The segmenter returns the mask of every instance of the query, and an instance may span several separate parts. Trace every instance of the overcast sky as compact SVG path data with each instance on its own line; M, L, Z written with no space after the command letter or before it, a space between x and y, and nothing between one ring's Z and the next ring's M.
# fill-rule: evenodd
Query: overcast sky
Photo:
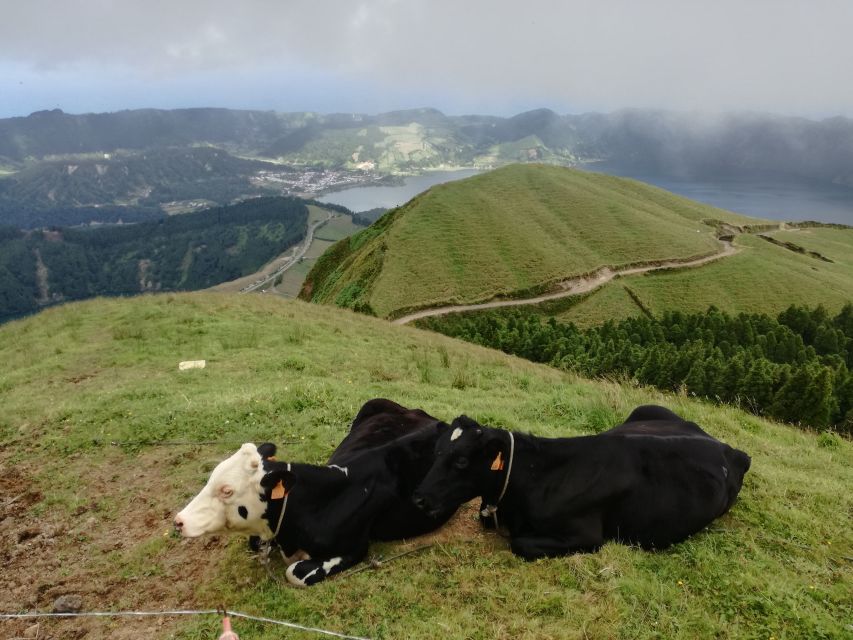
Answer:
M700 111L755 110L813 117L853 114L853 0L366 0L0 0L0 118L58 107L73 113L144 107L220 106L255 109L376 112L431 105L451 114L482 113L505 115L542 106L564 113L647 107Z

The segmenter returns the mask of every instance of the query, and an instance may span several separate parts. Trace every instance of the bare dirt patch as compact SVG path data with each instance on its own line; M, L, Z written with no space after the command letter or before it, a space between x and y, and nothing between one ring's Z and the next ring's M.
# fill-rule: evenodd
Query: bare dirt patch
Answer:
M174 512L181 506L172 480L167 480L165 470L176 462L175 454L164 456L152 452L136 457L108 451L96 467L80 458L66 462L79 477L79 486L74 487L75 503L53 503L49 472L36 476L29 470L0 460L0 556L3 566L0 612L51 611L57 598L70 595L82 598L82 611L147 610L187 608L211 608L210 602L198 602L198 587L216 579L216 567L225 550L225 541L217 537L188 542L168 537ZM113 638L166 637L179 620L166 618L80 619L39 620L39 639L58 638L108 637ZM34 620L0 620L0 637L24 637L24 632L35 624ZM67 467L61 477L68 478Z

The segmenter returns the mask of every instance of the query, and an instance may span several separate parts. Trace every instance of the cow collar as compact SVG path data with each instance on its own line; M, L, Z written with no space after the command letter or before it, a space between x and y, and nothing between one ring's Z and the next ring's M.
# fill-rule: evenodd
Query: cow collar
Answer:
M502 489L495 503L491 504L485 506L481 513L485 517L492 516L494 519L496 531L498 527L497 515L498 506L503 498L507 490L513 465L514 455L514 437L513 432L509 432L510 444L510 449L507 470Z
M276 540L282 525L288 501L289 496L289 492L285 492L277 524L273 534L273 540ZM287 463L287 471L290 472L291 470L291 463Z

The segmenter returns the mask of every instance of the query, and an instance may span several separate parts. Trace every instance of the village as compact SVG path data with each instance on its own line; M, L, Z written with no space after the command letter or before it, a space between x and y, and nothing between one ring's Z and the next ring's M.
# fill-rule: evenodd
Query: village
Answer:
M356 186L363 186L381 181L387 180L387 176L383 176L375 172L373 163L361 163L358 170L314 168L295 168L289 167L278 170L261 170L249 178L252 185L264 188L277 190L284 194L311 197L328 192Z

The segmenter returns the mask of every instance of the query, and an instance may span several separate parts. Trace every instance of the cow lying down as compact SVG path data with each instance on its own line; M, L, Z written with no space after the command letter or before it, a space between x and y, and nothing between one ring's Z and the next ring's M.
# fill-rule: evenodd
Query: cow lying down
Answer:
M456 506L426 514L414 506L411 495L431 466L434 448L439 436L449 426L419 410L410 410L388 400L376 399L365 404L354 420L349 433L325 466L277 461L273 444L256 445L248 443L214 469L205 487L175 518L175 527L186 538L228 530L275 541L288 558L287 580L298 587L312 585L359 562L366 556L369 539L389 540L411 537L432 531L447 521L456 510Z
M731 509L750 464L750 456L711 437L698 426L659 406L640 406L620 426L594 436L548 439L485 427L464 416L457 418L436 443L435 461L413 498L426 514L439 514L481 495L486 506L481 515L492 516L509 531L512 551L526 560L596 550L608 540L636 544L647 549L660 549L685 539Z

